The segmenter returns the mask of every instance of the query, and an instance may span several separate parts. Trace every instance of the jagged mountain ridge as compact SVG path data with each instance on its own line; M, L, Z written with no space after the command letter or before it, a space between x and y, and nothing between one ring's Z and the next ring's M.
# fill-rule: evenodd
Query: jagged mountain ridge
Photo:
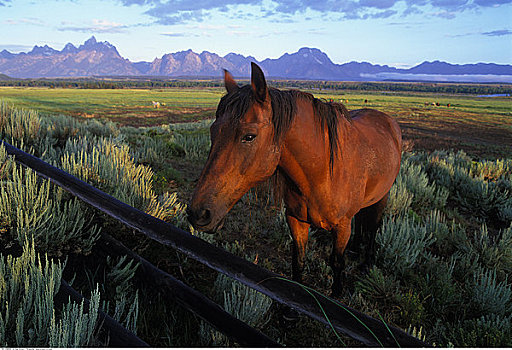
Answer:
M60 51L55 50L47 45L41 47L36 45L30 52L26 53L12 54L5 50L0 53L0 72L12 77L19 78L60 77L80 76L103 75L140 75L140 73L134 66L132 62L120 56L116 48L108 42L97 42L94 36L93 36L77 48L73 44L69 43Z
M138 76L143 75L177 77L220 77L223 69L227 69L236 77L248 77L250 73L250 62L257 62L269 77L295 79L348 80L376 80L381 73L461 75L474 74L512 75L512 65L501 65L486 63L460 65L437 61L426 62L409 69L399 69L385 65L376 65L365 62L352 62L341 64L333 63L325 53L318 49L305 47L292 54L286 53L276 59L265 59L259 63L254 57L231 53L223 57L207 51L196 53L191 50L165 54L160 58L156 58L151 62L132 62L122 57L114 46L106 41L100 42L93 36L78 47L68 43L60 52L48 46L36 46L28 53L13 54L6 50L0 51L0 73L18 78L63 77L88 76Z

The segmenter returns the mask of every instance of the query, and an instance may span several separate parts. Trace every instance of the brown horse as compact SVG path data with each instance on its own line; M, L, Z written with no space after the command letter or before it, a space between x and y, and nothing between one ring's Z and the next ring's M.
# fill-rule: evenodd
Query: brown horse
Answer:
M401 155L401 132L397 123L389 116L376 110L364 109L348 112L342 104L324 102L307 93L295 90L283 91L268 87L263 73L257 65L252 63L251 84L239 88L229 72L225 71L225 85L227 92L218 105L215 121L211 127L211 149L188 209L189 220L197 229L213 232L221 226L225 216L237 201L252 187L276 174L281 178L284 188L283 198L286 209L286 218L293 237L292 274L294 280L300 281L310 225L331 231L334 239L331 261L334 277L332 290L335 296L341 292L342 274L345 264L343 255L351 233L351 219L356 216L356 230L365 233L363 239L367 241L366 261L371 264L375 248L375 235L392 185L399 170Z

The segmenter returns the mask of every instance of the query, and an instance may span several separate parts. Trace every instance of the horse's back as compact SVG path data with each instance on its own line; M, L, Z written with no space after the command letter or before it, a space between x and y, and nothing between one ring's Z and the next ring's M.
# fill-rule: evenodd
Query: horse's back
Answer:
M401 131L399 126L395 119L384 113L373 109L358 109L350 112L350 115L354 124L364 135L371 136L379 135L378 139L390 137L396 142L396 146L399 151L401 151Z
M400 165L402 142L400 128L396 120L384 113L373 109L360 109L351 111L352 125L357 131L353 133L353 142L357 143L359 156L365 161L361 162L366 166L367 183L365 192L365 206L375 203L377 201L388 192L399 170Z

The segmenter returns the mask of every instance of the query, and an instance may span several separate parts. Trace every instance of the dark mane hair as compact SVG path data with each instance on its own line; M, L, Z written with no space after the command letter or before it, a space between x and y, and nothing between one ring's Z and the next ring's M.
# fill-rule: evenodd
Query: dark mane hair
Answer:
M269 88L269 92L273 114L272 119L274 130L274 143L279 144L282 140L283 136L289 128L297 111L296 103L298 99L303 99L312 103L314 110L323 131L327 128L329 140L330 156L330 166L332 171L334 157L339 153L338 122L341 115L350 122L351 120L348 111L344 105L340 103L328 102L315 98L312 94L295 90L281 90L274 88ZM253 103L257 103L250 85L245 85L237 90L222 97L216 112L217 117L225 113L229 113L231 122L235 124L245 115Z

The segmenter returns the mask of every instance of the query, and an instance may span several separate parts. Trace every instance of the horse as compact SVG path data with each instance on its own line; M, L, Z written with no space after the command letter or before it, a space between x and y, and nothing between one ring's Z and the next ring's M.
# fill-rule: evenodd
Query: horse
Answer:
M280 179L286 218L293 239L292 252L292 279L301 282L310 225L332 232L333 244L330 262L333 272L332 296L339 296L346 276L344 253L351 234L351 220L355 216L356 232L360 231L362 240L368 241L365 264L372 264L375 256L375 238L391 188L400 168L402 142L400 129L396 121L384 113L370 109L360 109L349 112L341 103L328 103L316 98L311 94L295 90L281 90L267 86L264 74L258 65L251 63L251 84L239 87L229 72L224 70L224 84L227 91L218 104L216 119L210 129L211 147L207 160L199 178L187 210L189 222L197 229L213 233L222 226L225 216L239 199L251 188L273 176Z

